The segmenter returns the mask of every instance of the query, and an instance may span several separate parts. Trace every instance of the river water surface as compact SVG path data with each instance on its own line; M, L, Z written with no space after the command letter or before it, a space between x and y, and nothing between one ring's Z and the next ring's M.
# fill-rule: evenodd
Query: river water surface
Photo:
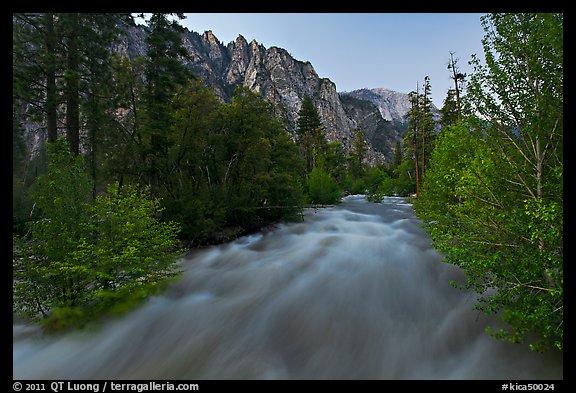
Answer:
M483 332L489 318L473 310L475 294L449 286L451 280L464 281L457 267L443 263L440 255L432 249L410 205L401 198L388 197L380 204L367 203L362 196L349 196L337 207L305 211L305 221L283 225L224 245L194 251L182 260L182 277L161 296L151 298L144 306L90 334L68 334L58 338L43 339L34 328L18 322L13 323L13 379L507 379L563 379L562 354L535 354L525 347L498 341Z

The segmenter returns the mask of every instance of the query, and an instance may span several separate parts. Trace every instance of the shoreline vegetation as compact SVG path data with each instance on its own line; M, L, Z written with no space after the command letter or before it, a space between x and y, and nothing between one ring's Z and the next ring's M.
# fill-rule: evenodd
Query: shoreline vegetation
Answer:
M343 194L367 194L367 200L378 202L385 195L407 196L444 261L461 267L468 278L464 287L484 295L474 307L486 313L501 315L506 327L487 331L496 338L527 345L534 351L563 350L563 13L495 13L482 16L484 61L474 54L469 75L460 72L457 58L450 52L447 71L455 86L447 92L440 120L435 122L431 110L432 81L427 77L410 94L406 133L395 144L391 161L369 167L364 130L355 129L348 152L340 141L328 141L326 128L312 98L303 95L295 130L289 130L270 103L246 87L237 87L230 102L221 103L214 92L177 59L188 56L181 40L181 27L172 14L154 13L147 22L146 55L131 59L113 51L120 35L134 22L131 14L15 13L13 23L13 312L42 324L48 332L80 328L107 315L121 315L176 278L175 261L186 248L227 241L280 221L300 218L302 206L328 206L338 203ZM36 153L27 150L30 124L43 131L35 136L41 142Z

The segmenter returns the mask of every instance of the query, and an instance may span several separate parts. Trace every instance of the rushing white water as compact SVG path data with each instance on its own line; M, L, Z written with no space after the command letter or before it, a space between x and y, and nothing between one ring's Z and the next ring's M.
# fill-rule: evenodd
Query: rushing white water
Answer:
M304 222L285 225L223 245L193 252L182 261L183 275L169 290L128 315L108 323L99 331L88 334L72 334L48 339L35 334L33 328L15 322L13 328L13 379L401 379L562 379L562 354L536 354L521 346L498 341L484 333L487 317L473 310L475 294L450 287L450 280L463 281L462 275L456 267L443 263L439 254L432 249L409 205L400 198L386 198L382 204L367 203L362 196L349 196L337 207L307 211Z

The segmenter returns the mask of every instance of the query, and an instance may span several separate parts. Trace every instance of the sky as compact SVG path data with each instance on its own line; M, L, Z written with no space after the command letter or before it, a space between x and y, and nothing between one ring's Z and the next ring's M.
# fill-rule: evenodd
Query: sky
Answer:
M274 46L284 48L297 60L310 62L319 76L335 83L338 92L380 87L405 93L416 90L417 83L422 86L425 76L430 76L433 103L440 109L449 88L453 86L447 65L452 51L462 72L469 73L473 69L468 63L474 53L483 59L482 39L484 34L480 21L481 13L188 13L180 23L187 28L201 34L208 29L225 45L234 40L240 34L249 42L253 39L267 48Z

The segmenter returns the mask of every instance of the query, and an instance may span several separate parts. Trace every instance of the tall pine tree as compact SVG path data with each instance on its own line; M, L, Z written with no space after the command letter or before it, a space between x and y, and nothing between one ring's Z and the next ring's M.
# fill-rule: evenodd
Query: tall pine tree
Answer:
M309 174L314 167L319 155L325 148L326 142L322 130L322 123L318 112L314 106L312 99L306 95L302 101L301 107L298 113L297 130L298 140L306 165L306 170Z
M143 104L140 128L144 142L141 147L142 165L146 181L152 188L153 192L160 187L168 170L166 159L168 153L173 110L172 99L178 86L184 85L191 75L181 61L188 56L186 50L182 44L182 37L183 27L175 20L170 20L170 14L153 13L148 22L149 33L145 40L148 45L144 66L145 87L143 93ZM175 15L180 19L184 18L183 14Z
M420 187L424 179L425 169L427 165L435 136L434 132L435 124L432 113L431 88L429 76L425 76L424 89L422 93L420 93L418 85L416 91L410 92L409 97L411 107L405 116L408 122L408 130L404 137L404 143L409 154L413 157L414 161L416 185L416 194L419 195Z

